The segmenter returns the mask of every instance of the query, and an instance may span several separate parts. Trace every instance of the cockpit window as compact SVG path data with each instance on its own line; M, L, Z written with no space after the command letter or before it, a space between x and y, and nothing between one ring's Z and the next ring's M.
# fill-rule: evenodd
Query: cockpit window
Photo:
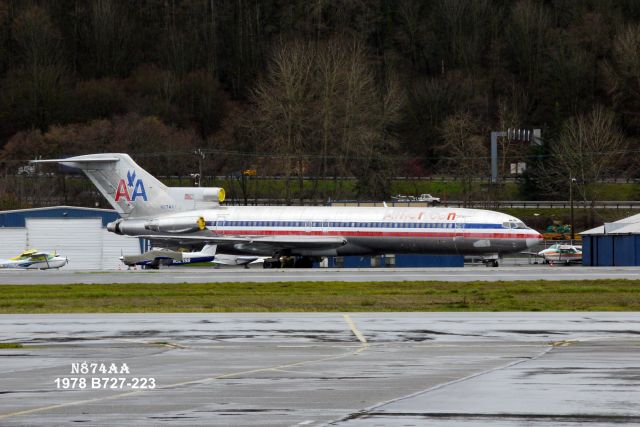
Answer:
M528 229L528 228L523 222L519 221L509 221L503 223L503 228L520 229Z

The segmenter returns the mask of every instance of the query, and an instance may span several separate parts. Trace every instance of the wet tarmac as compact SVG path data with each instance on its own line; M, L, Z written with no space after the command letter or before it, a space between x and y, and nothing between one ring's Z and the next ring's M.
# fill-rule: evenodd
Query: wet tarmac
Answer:
M473 426L565 426L640 425L640 313L360 313L343 316L335 313L214 314L110 314L0 315L0 343L23 343L24 348L0 349L0 426L54 425L138 425L357 426L388 425ZM118 372L91 372L91 363L117 366ZM61 380L83 377L88 385L65 388ZM86 361L89 372L74 372ZM128 374L120 371L126 363Z
M138 283L200 283L223 282L287 282L310 281L342 281L351 282L374 281L418 281L422 280L439 281L509 281L532 280L565 280L640 279L640 267L593 267L571 266L521 265L490 268L482 266L467 266L463 268L388 268L342 269L278 269L272 270L257 268L248 269L178 268L170 268L159 270L87 271L59 270L30 271L18 270L0 270L0 285L13 284L81 284Z

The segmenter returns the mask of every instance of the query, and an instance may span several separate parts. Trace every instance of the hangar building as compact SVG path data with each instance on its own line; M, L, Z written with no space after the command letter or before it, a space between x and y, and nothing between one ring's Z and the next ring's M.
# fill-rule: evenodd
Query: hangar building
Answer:
M588 266L640 266L640 214L611 223L606 223L599 227L580 233L582 237L583 251L583 265Z
M69 258L69 265L64 269L96 269L115 270L121 267L119 257L123 254L138 254L142 251L139 239L117 235L106 230L106 224L120 217L115 210L64 206L52 207L5 211L0 211L0 258L5 259L15 256L26 249L37 249L43 251L56 251L60 254Z

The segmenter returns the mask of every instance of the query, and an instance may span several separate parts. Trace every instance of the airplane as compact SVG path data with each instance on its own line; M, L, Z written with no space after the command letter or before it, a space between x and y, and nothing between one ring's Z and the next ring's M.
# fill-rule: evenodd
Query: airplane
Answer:
M497 266L502 254L519 252L540 243L543 237L514 216L488 210L435 207L228 206L222 205L225 193L223 188L181 187L168 187L139 166L129 155L121 153L99 153L60 159L36 160L32 163L57 163L82 170L122 217L106 226L109 231L117 234L148 239L156 246L189 246L216 245L219 252L230 255L253 255L271 257L264 262L264 268L279 268L283 257L295 257L294 267L311 267L314 260L330 256L413 253L452 255L482 255L487 265Z
M40 252L34 249L30 250L27 250L16 256L7 260L0 260L0 268L38 269L42 270L56 268L58 269L68 264L68 258L57 255L55 251L51 253Z
M211 262L217 265L232 266L244 266L248 269L248 264L260 259L260 257L254 256L237 256L220 254L216 254L216 245L205 245L200 251L192 252L175 251L168 248L154 248L142 254L136 255L124 255L120 257L120 260L129 267L136 265L154 269L158 269L161 265L170 266L187 265L197 263Z
M544 263L554 264L559 263L569 264L572 263L582 263L582 246L577 246L565 244L555 244L537 253L538 256L542 256L544 259Z

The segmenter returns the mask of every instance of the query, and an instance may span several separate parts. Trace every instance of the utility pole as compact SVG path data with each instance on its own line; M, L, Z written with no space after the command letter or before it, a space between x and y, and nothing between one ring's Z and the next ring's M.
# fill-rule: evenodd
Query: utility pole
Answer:
M205 158L205 153L202 149L198 149L194 152L198 157L199 166L198 179L198 187L201 187L203 178L202 171L202 162Z
M574 227L574 212L573 193L572 189L573 187L573 183L576 182L576 178L570 177L570 186L569 190L570 206L570 216L571 238L572 245L575 238Z

